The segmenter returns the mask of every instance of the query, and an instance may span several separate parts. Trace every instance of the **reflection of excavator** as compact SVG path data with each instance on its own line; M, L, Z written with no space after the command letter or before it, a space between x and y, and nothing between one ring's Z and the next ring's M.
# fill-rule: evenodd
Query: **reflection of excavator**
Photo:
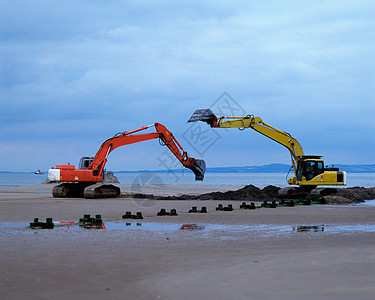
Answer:
M161 124L157 123L151 125L142 127L136 130L120 133L109 139L104 142L94 157L83 157L80 162L78 170L72 165L58 165L48 171L48 179L51 181L64 182L54 187L52 192L54 197L74 197L97 198L116 197L120 195L120 188L110 184L103 183L104 169L109 153L121 146L158 138L160 143L167 146L169 149L185 167L191 169L195 175L195 180L203 180L206 167L204 160L199 160L189 157L182 147L169 130ZM133 134L151 127L155 127L157 132L141 134Z
M346 171L341 171L337 168L330 168L324 167L324 163L321 156L306 156L303 151L302 147L297 140L288 133L277 129L263 122L261 118L250 115L243 117L223 117L217 118L210 109L201 109L194 112L188 122L202 121L208 123L211 127L218 128L226 128L235 127L240 129L251 128L286 147L290 152L295 177L290 177L287 182L291 185L299 185L302 191L309 192L317 186L328 185L346 185Z

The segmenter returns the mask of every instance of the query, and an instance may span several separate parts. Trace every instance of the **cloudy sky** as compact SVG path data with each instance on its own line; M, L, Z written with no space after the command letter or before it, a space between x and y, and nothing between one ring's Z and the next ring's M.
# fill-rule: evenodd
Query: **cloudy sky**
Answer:
M195 109L210 107L218 114L244 113L261 117L265 122L290 133L303 145L306 154L324 155L326 163L363 164L375 163L375 60L374 56L375 2L371 0L201 1L123 1L119 0L97 1L0 0L1 27L0 40L0 170L15 171L32 171L66 163L76 164L82 155L94 155L103 141L116 133L159 122L169 128L191 156L205 159L208 166L240 166L290 162L289 152L284 148L250 129L244 131L216 129L205 133L211 142L205 142L192 133L197 129L186 122ZM164 169L161 163L167 155L164 148L155 140L116 149L109 157L107 169L115 170ZM201 123L201 130L210 128Z

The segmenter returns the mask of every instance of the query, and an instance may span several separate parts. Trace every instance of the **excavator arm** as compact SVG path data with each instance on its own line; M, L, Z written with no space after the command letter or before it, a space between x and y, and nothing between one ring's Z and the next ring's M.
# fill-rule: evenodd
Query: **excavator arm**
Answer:
M97 197L97 190L90 191L90 184L99 183L103 181L103 174L109 153L119 147L126 145L159 138L163 145L167 146L170 150L182 164L185 167L193 171L195 175L195 180L203 180L206 167L205 161L189 157L182 147L170 131L163 125L159 123L156 123L131 131L119 133L105 141L99 149L89 165L83 168L77 169L72 165L56 165L56 167L49 170L48 175L49 181L58 181L68 183L55 187L53 194L56 197L64 197L73 194L82 195L93 198ZM139 132L147 129L154 126L157 132L136 134ZM119 189L114 192L108 192L111 196L119 194ZM106 197L104 191L100 197ZM106 186L108 191L111 187Z
M337 169L332 170L332 168L324 168L324 163L320 156L306 156L299 142L288 133L280 130L262 121L261 118L250 115L243 117L230 116L217 118L213 112L209 109L201 109L196 111L187 122L192 122L201 121L205 122L214 128L238 128L241 130L248 128L250 128L275 141L288 149L291 155L292 164L294 171L295 177L289 178L288 183L291 184L297 184L301 186L310 186L307 189L320 185L342 185L346 184L346 176L345 172L341 172Z
M103 177L102 176L107 160L107 156L114 150L119 147L148 140L155 139L159 137L159 133L152 133L132 135L132 133L149 128L154 125L145 126L138 129L130 132L126 132L119 134L117 134L113 137L105 141L101 146L95 156L91 164L87 168L87 170L92 170L94 174L99 177Z
M261 117L254 117L253 115L249 115L244 117L240 117L230 116L217 118L214 114L210 109L202 109L200 110L196 110L188 122L203 121L207 123L214 128L238 128L242 130L248 128L250 128L256 131L282 145L288 149L291 155L291 158L294 170L296 171L297 163L297 158L300 156L304 156L304 153L302 147L299 142L288 133L280 130L262 121Z
M121 146L127 145L140 142L158 138L162 141L182 164L185 167L190 169L194 172L196 180L203 180L205 169L205 161L189 157L182 147L170 131L163 125L159 123L155 123L148 126L144 126L138 129L131 131L117 134L103 143L95 156L92 162L87 169L89 170L93 170L96 176L101 176L107 161L107 157L112 151ZM157 132L142 134L133 134L147 129L154 126Z
M193 158L189 157L187 153L171 132L163 125L159 123L155 123L156 130L159 134L160 139L169 149L182 164L183 166L192 170L195 175L195 180L200 181L204 180L204 174L206 169L206 165L204 160L200 160Z

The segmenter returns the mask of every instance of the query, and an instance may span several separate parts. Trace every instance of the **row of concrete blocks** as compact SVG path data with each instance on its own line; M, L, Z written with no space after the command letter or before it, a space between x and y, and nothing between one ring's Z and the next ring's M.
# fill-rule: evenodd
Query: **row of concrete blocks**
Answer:
M41 222L40 223L39 218L34 218L34 222L30 223L30 227L33 228L51 229L52 229L54 228L54 224L52 220L52 218L46 218L46 222Z
M170 212L166 211L166 209L162 208L161 209L157 214L157 216L178 216L176 209L171 209Z
M125 215L122 216L123 219L143 219L142 213L141 212L137 212L136 215L133 215L130 211L126 211Z
M100 215L96 215L95 218L91 217L89 214L85 214L82 219L81 217L79 220L80 223L86 223L95 224L99 225L103 223L102 216Z
M274 200L269 203L264 200L260 207L256 207L254 202L251 202L249 206L245 201L240 205L240 209L254 209L263 207L264 208L275 208L279 206L284 206L293 207L296 205L298 205L325 204L321 201L312 202L311 200L300 199L296 201L292 200L287 201L283 199L278 203ZM38 218L34 218L34 222L30 223L30 228L41 228L50 229L54 228L54 224L51 218L46 218L46 222L40 222ZM82 219L81 217L78 222L85 224L92 224L99 225L103 223L102 216L97 214L93 219L89 214L85 214ZM124 219L143 219L142 212L138 212L134 215L128 210L122 217ZM171 209L169 213L166 209L162 208L157 214L157 216L178 216L176 209ZM228 204L226 207L219 203L215 210L218 211L234 211L232 204ZM193 206L188 213L207 213L207 209L204 205L199 211L196 206Z
M34 222L30 223L30 227L36 229L52 229L56 226L55 225L52 218L46 218L46 222L41 222L40 223L39 218L34 218ZM103 223L102 216L100 215L96 215L95 218L91 217L88 213L83 216L84 217L79 219L79 221L80 225L85 224L96 225L100 225Z
M274 200L270 202L264 200L261 206L256 207L254 203L255 202L251 202L249 206L246 202L242 202L241 206L240 204L240 209L247 209L266 208L287 207L292 207L300 205L324 204L325 204L325 200L320 200L312 201L307 199L291 200L287 200L283 199L278 202L278 203Z

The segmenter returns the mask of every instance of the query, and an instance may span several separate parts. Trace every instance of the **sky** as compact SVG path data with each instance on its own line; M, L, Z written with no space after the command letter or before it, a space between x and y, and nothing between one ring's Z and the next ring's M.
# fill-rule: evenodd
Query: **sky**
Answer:
M261 165L275 163L291 163L287 149L250 129L211 129L204 123L186 123L195 109L210 108L218 115L252 114L278 129L289 132L300 142L306 154L323 155L326 164L375 164L375 18L375 2L371 0L350 1L346 0L182 1L123 1L119 0L97 1L0 0L0 171L24 171L45 170L57 164L77 164L81 156L94 156L103 141L119 132L127 131L157 122L166 125L191 157L204 159L209 167ZM170 158L168 151L154 140L118 148L108 156L107 170L152 170L179 167L178 162ZM197 136L197 130L205 134Z

